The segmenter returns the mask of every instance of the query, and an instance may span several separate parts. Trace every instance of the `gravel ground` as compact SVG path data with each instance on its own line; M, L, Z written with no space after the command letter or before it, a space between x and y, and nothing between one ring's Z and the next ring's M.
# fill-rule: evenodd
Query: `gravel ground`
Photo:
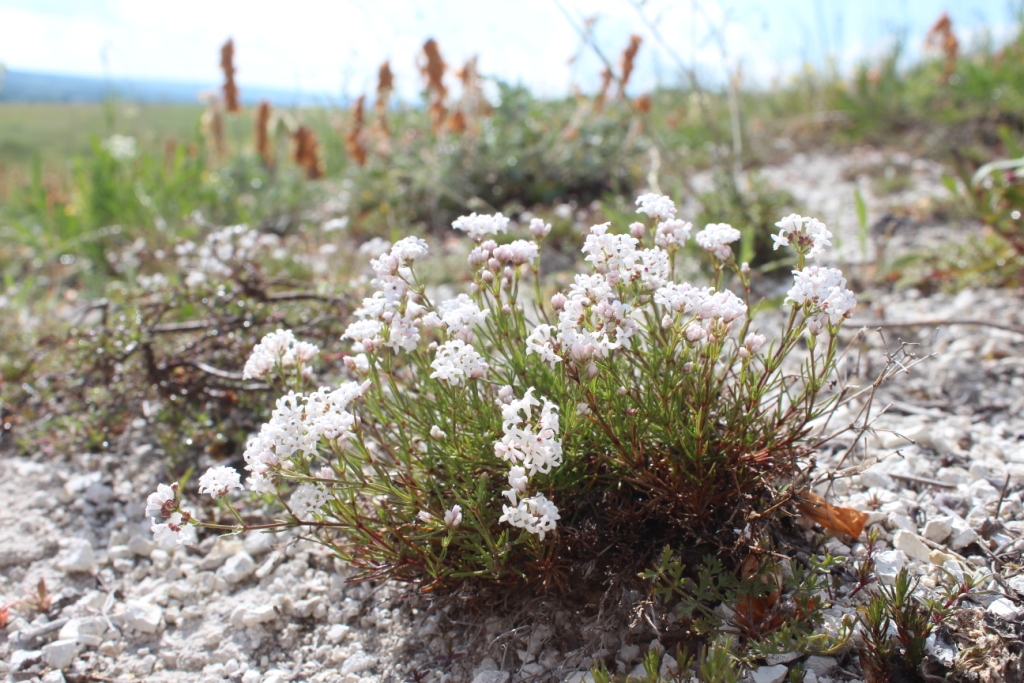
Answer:
M49 606L41 611L17 606L0 634L0 674L18 681L308 681L449 683L570 680L581 683L593 657L612 659L618 672L635 672L645 651L660 647L656 632L642 622L633 629L598 595L577 611L537 601L537 619L504 619L458 609L456 601L429 601L396 584L347 583L348 571L317 546L287 535L210 538L190 548L156 548L144 517L145 496L162 480L161 454L146 443L147 423L140 418L123 441L123 452L72 456L60 461L31 455L0 460L0 606L35 595L44 584ZM909 351L922 360L877 392L873 428L850 454L851 435L841 436L817 456L818 472L851 467L850 476L818 484L834 503L866 511L884 546L876 555L878 579L887 583L904 565L921 578L924 591L936 586L941 569L996 572L1000 576L962 612L957 629L930 642L929 655L993 682L1020 680L1024 576L1016 574L1024 544L1024 334L982 326L897 327L899 321L970 318L1009 325L1024 326L1019 292L1000 290L924 296L913 291L865 294L857 319L868 322L884 314L885 328L864 332L845 363L849 384L868 384L893 356ZM861 150L849 157L796 159L763 175L788 187L807 206L821 205L824 218L851 226L853 186L842 171L879 153ZM832 657L779 657L750 675L754 683L781 683L793 666L801 665L806 683L859 680L851 648ZM905 190L911 196L936 196L938 172L930 162L908 162L921 186ZM824 546L835 555L864 555L866 548L831 539ZM830 624L854 612L861 595L827 611ZM832 424L856 417L858 403L842 408ZM820 531L806 530L808 540L821 538Z

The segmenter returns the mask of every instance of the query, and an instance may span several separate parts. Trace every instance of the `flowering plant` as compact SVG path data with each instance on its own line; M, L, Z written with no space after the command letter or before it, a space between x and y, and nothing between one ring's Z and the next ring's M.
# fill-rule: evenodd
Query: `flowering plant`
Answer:
M462 217L453 225L471 238L469 292L438 302L415 268L429 253L426 241L409 236L372 261L377 292L365 299L343 337L353 348L344 360L352 379L335 389L304 390L316 350L279 331L258 346L245 372L290 387L245 452L249 489L278 498L284 510L278 520L254 526L245 521L225 496L241 484L221 469L204 475L200 485L235 514L237 525L206 524L184 510L177 487L164 487L149 500L157 534L165 537L191 525L231 531L299 526L370 576L394 576L436 585L473 580L550 581L601 562L647 563L667 543L726 538L779 504L779 488L795 472L809 423L829 408L822 391L836 364L838 330L856 303L839 270L805 264L828 246L831 235L819 221L792 215L782 220L777 243L795 249L798 265L778 335L769 340L752 307L749 266L736 263L731 246L741 234L729 225L711 224L693 236L712 261L714 282L702 288L676 280L677 254L692 232L668 197L646 194L636 201L645 219L616 234L609 224L592 226L582 249L590 272L577 274L568 289L545 297L540 272L542 241L551 228L536 218L528 228L534 240L504 241L510 220L499 215Z

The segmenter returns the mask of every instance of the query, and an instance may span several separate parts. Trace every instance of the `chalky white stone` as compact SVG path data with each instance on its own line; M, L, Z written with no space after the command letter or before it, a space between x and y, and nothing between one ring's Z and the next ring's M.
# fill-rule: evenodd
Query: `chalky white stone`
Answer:
M130 600L125 603L125 622L128 627L144 633L155 633L159 630L162 619L162 608L152 603L140 600Z
M78 655L81 647L77 640L71 639L60 639L50 643L43 647L42 652L42 656L47 665L54 669L64 669L70 667Z
M787 666L780 664L772 666L763 666L751 671L750 676L754 683L782 683L787 677L789 670Z

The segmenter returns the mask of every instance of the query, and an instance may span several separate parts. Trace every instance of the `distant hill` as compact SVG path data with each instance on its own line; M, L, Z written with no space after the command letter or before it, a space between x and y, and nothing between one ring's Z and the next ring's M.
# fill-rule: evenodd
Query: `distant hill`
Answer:
M94 77L6 70L0 67L0 102L91 103L101 102L112 95L121 100L151 103L172 103L189 104L196 103L201 92L215 90L219 84L117 79L110 80ZM242 104L253 105L265 99L278 106L305 106L338 103L340 98L323 93L305 93L280 89L241 86Z

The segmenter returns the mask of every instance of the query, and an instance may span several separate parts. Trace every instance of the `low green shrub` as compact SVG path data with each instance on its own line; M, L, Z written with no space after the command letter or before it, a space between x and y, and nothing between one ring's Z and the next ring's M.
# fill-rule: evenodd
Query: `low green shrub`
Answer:
M477 244L470 255L470 292L439 303L415 272L428 247L419 238L404 238L373 263L378 291L366 299L343 336L353 342L353 355L344 359L353 379L337 387L307 391L311 352L284 331L267 336L253 353L245 377L270 381L284 369L281 397L271 417L245 449L250 488L281 503L282 517L258 528L300 527L369 576L414 580L427 590L473 582L554 586L592 573L635 576L668 543L721 543L781 501L780 490L797 465L809 424L830 405L825 387L836 363L838 330L856 302L839 270L805 265L830 243L831 234L818 221L793 215L782 220L776 242L794 249L798 263L779 336L767 341L749 297L750 270L731 253L740 232L725 224L711 224L694 237L712 261L713 287L674 282L674 257L691 232L667 197L643 195L637 203L653 224L634 222L629 233L612 233L607 224L592 227L583 250L593 270L546 301L538 275L543 237L551 228L538 219L529 226L535 238L498 246L491 238L507 230L504 216L464 216L453 224ZM163 486L150 500L158 538L187 542L191 525L236 532L252 525L198 523L174 488ZM238 472L221 469L200 478L199 485L231 510L227 490L241 487ZM744 298L724 288L730 280L741 288Z

